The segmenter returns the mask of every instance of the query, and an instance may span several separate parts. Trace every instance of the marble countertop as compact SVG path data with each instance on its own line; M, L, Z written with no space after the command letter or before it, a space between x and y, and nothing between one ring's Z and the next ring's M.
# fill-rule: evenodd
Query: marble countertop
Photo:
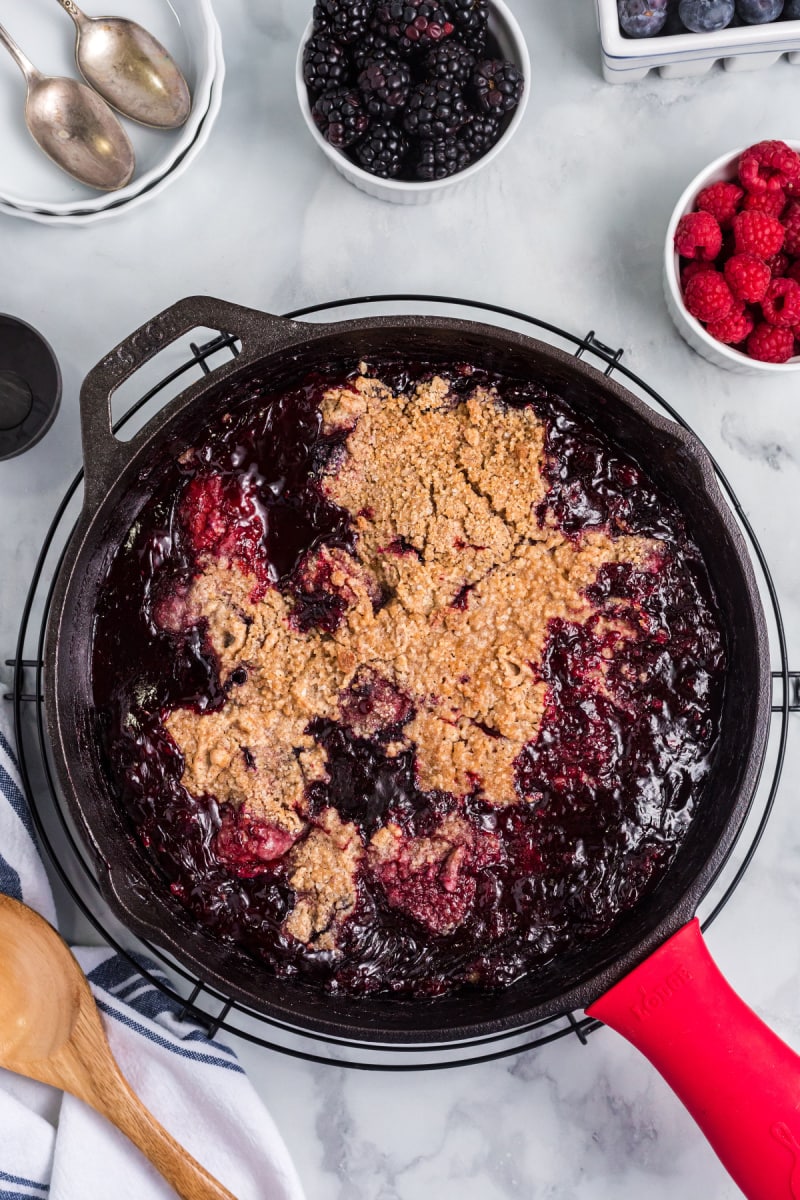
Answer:
M299 0L217 0L229 72L222 114L203 157L168 192L129 216L84 230L58 230L0 217L4 309L34 324L50 339L64 371L64 399L56 425L33 452L0 465L0 658L10 652L37 550L65 485L80 464L77 397L83 374L128 332L182 295L206 292L276 312L352 293L406 291L459 294L530 311L580 333L593 328L694 424L734 483L768 554L783 604L792 663L800 669L800 382L797 376L763 381L727 374L699 359L679 338L666 316L659 270L664 230L676 197L699 168L728 149L769 136L796 136L798 69L784 62L764 72L730 74L718 69L705 78L611 87L601 80L593 0L516 0L514 7L529 42L534 69L528 115L515 141L492 169L432 207L407 208L385 204L358 193L328 166L305 131L294 99L293 60L310 5ZM572 1038L505 1062L424 1076L367 1075L305 1064L243 1045L240 1052L295 1156L310 1200L578 1200L665 1200L680 1196L727 1200L739 1195L686 1113L647 1064L611 1032L603 1030L585 1048ZM792 719L787 768L772 821L746 880L709 935L712 950L736 987L781 1036L800 1048L800 818L795 801L800 759L800 718Z

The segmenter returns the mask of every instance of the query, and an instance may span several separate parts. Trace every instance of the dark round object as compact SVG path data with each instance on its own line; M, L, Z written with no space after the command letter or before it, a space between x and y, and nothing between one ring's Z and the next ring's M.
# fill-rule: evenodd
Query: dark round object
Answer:
M784 8L784 0L736 0L736 15L746 24L761 24L776 21L781 15Z
M506 60L491 59L479 63L473 76L473 88L481 111L488 114L499 115L513 111L518 105L524 91L524 76L516 65Z
M305 84L311 93L316 95L324 91L347 83L349 71L344 49L341 44L333 40L328 34L318 33L311 37L305 47L303 58L303 76Z
M358 78L358 85L362 95L366 109L371 116L384 119L391 119L407 103L411 90L412 80L410 66L393 56L370 59Z
M374 20L376 30L405 53L425 49L452 35L455 27L446 8L435 0L387 0L376 7Z
M379 33L373 30L368 32L354 44L348 47L348 53L356 72L362 71L370 60L377 58L399 57L397 46Z
M356 88L340 87L324 92L311 108L312 117L323 135L330 144L339 149L343 149L354 144L365 132L369 124L369 116L364 108L362 98Z
M593 1003L688 921L727 858L747 818L764 759L772 698L768 635L755 579L741 531L719 490L713 464L694 435L659 415L615 380L569 354L513 331L466 320L416 317L377 317L326 325L296 323L200 296L179 303L132 335L87 376L80 398L86 461L84 508L58 571L46 631L44 654L45 721L55 773L79 836L94 864L103 896L124 927L161 947L198 979L270 1018L301 1030L383 1044L447 1045L470 1038L501 1034ZM364 358L448 363L457 360L561 388L577 412L591 418L622 452L647 463L652 482L678 505L705 562L717 600L729 663L715 764L696 798L697 816L661 884L590 946L558 956L552 963L495 994L465 992L420 1003L326 995L289 978L277 978L240 948L219 941L189 918L167 887L154 887L151 864L130 833L112 792L99 750L89 657L96 601L109 564L161 478L165 464L194 442L237 393L257 378L266 389L282 392L314 370ZM110 397L119 384L158 349L198 326L225 330L242 340L240 356L190 385L129 441L118 442L110 429Z
M488 32L489 10L489 0L447 0L447 6L456 30L455 36L461 40L476 54L481 55L485 50Z
M735 10L734 0L680 0L679 7L679 17L690 32L711 32L720 30L727 27L733 19Z
M666 23L668 15L668 0L618 0L618 14L620 26L623 32L632 38L644 38L654 36L662 31Z
M454 39L447 39L429 51L423 61L423 68L429 80L440 79L453 81L465 89L469 84L477 63L475 53L461 42Z
M313 12L313 18L315 29L329 32L330 36L343 45L349 45L366 33L374 6L374 0L317 0Z
M62 383L60 369L51 347L33 327L12 316L0 315L0 461L19 455L37 443L49 429L59 409Z
M455 135L437 141L429 140L421 142L415 166L415 174L417 179L428 181L446 178L464 169L470 162L469 152L461 140Z
M409 149L408 142L401 130L392 125L373 123L368 132L355 149L354 156L358 164L370 173L383 178L396 178L401 172Z
M469 118L469 112L463 93L457 84L442 80L437 80L420 84L412 93L403 118L404 129L411 138L439 140L456 132Z
M459 131L459 138L467 151L470 163L483 156L498 140L501 135L501 119L490 115L479 114L472 117L468 123Z

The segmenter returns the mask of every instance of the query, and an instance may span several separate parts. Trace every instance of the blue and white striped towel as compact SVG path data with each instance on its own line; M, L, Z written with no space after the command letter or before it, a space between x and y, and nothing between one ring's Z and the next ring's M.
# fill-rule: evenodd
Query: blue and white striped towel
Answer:
M178 1006L144 980L124 959L105 948L74 949L91 983L116 1060L137 1094L174 1137L241 1200L303 1200L303 1192L285 1144L230 1048L207 1037L195 1024L178 1019ZM118 1200L174 1200L174 1193L131 1144L102 1118L74 1098L0 1069L0 1200ZM35 843L30 814L19 784L16 764L0 701L0 890L25 902L55 924L53 897Z

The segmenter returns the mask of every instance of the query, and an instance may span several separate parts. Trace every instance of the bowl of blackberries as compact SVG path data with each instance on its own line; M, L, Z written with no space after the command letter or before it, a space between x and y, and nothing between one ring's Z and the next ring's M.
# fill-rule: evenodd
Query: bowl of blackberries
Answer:
M771 24L778 21L800 21L800 0L617 0L620 28L623 34L632 38L644 38L685 33L713 33L737 26Z
M522 119L527 100L530 60L522 32L504 0L316 0L312 19L303 36L297 60L297 90L301 109L312 136L336 168L353 184L376 197L402 203L424 203L489 164L509 141Z

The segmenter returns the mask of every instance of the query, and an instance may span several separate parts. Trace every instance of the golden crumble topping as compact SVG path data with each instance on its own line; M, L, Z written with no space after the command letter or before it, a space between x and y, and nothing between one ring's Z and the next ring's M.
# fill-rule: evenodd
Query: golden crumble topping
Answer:
M572 538L537 520L536 508L545 496L544 427L531 408L506 408L480 388L460 402L441 377L417 386L410 395L396 394L378 380L362 377L327 392L321 408L325 429L346 435L320 482L327 497L350 513L356 536L355 555L323 547L303 565L309 588L320 579L341 600L345 614L334 632L300 631L293 623L293 600L271 587L254 603L254 580L220 558L207 557L183 602L186 620L205 619L229 694L223 709L206 715L186 709L171 712L164 723L185 759L184 785L194 794L208 793L300 838L289 853L290 882L298 898L285 926L287 934L324 949L334 946L336 930L356 904L355 876L364 850L358 832L328 809L308 834L305 794L308 783L326 777L326 754L306 730L315 717L347 724L360 737L393 731L392 752L413 745L419 787L461 795L476 791L498 806L516 801L514 761L540 728L548 690L537 673L553 619L584 623L594 612L584 593L604 564L623 561L656 566L655 543L642 537L611 538L600 530ZM411 849L411 854L443 862L464 852L459 830L445 829ZM393 855L397 832L387 826L374 834L366 859L377 867ZM362 711L353 699L363 687L374 689L376 701ZM620 626L619 637L635 638L636 630ZM244 681L229 681L235 670Z

